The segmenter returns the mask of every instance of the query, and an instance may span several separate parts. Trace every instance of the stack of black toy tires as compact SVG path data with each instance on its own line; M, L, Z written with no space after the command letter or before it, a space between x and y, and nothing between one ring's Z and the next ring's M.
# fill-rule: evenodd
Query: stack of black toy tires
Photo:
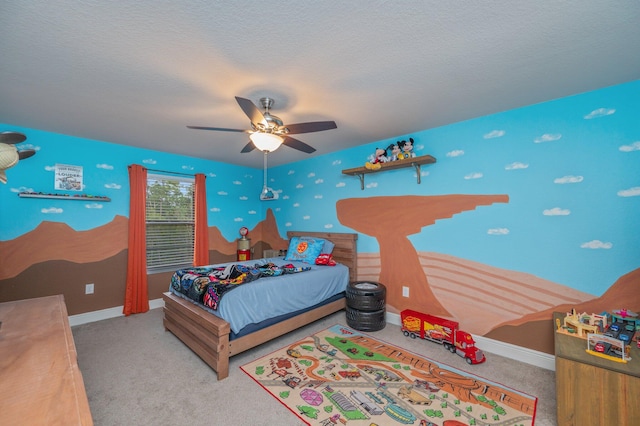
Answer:
M346 292L346 312L347 324L352 328L361 331L377 331L383 329L386 324L385 314L386 312L386 287L381 283L366 281L349 282Z

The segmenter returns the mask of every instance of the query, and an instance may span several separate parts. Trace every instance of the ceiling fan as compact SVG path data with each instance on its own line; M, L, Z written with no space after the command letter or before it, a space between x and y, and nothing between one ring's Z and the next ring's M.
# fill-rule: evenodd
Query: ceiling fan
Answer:
M21 133L10 131L0 133L0 181L6 185L7 180L5 171L14 166L21 160L28 158L34 155L36 151L32 149L18 150L14 145L26 141L26 136Z
M307 144L288 135L316 132L338 128L334 121L327 121L309 122L285 125L279 117L271 114L270 110L274 103L272 98L266 97L260 98L260 103L264 110L262 113L254 103L247 99L236 96L235 98L240 107L250 120L251 128L246 130L214 127L186 126L193 129L248 133L250 140L240 152L247 153L256 148L265 152L271 152L283 145L308 153L312 153L316 150Z

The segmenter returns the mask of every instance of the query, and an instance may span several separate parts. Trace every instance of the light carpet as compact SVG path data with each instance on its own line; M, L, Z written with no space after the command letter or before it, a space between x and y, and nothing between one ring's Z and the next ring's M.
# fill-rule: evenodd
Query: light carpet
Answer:
M537 398L487 379L430 359L342 325L336 325L315 333L244 365L240 368L306 424L327 426L339 424L358 425L385 425L398 426L404 424L449 426L464 425L501 425L526 426L534 424Z

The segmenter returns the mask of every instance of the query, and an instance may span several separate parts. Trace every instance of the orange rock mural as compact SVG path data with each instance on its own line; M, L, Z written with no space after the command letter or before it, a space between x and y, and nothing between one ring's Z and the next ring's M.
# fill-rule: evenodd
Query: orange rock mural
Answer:
M375 237L379 243L381 264L380 280L387 288L387 303L391 311L398 312L399 306L442 316L451 317L451 313L441 304L432 291L428 278L424 273L416 250L407 236L419 233L423 227L434 224L436 220L449 218L459 213L495 203L507 203L509 199L508 195L454 195L436 196L395 196L356 198L339 200L336 205L338 219L342 224L362 233ZM410 287L410 298L402 298L402 286Z

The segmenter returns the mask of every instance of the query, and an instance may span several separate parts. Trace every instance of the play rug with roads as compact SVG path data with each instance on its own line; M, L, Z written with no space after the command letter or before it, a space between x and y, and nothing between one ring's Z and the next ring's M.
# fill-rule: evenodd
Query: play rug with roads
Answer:
M366 334L341 325L335 325L242 366L241 369L278 400L309 425L400 425L404 424L449 426L462 425L534 425L537 398L491 381L426 358L396 346L377 340Z

